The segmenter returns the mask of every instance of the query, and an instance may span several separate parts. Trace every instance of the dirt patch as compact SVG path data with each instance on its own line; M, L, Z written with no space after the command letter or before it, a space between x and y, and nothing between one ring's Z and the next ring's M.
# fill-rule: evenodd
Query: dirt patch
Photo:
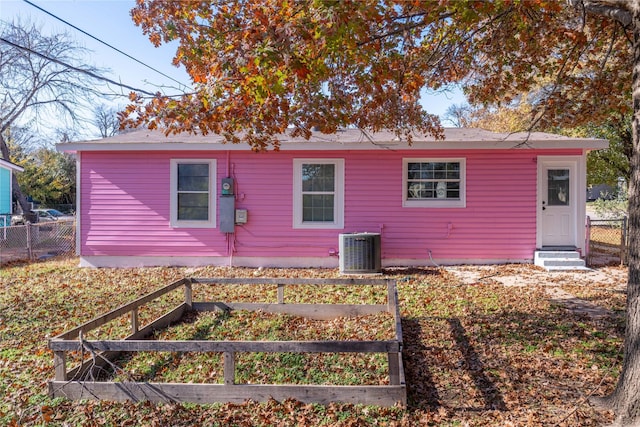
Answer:
M515 264L513 265L485 266L461 266L447 267L446 270L459 280L461 285L470 285L492 281L508 286L519 286L523 287L538 286L544 286L547 294L552 302L559 304L577 314L596 319L615 315L617 311L603 306L596 301L589 301L593 298L580 297L581 294L589 295L595 290L620 294L626 292L627 276L627 269L623 267L611 266L589 270L562 272L549 272L539 267L527 264Z

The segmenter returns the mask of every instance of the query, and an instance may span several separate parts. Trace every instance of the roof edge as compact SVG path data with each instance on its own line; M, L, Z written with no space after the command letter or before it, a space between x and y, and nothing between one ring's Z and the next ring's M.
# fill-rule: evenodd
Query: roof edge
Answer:
M281 142L280 151L319 151L374 150L378 149L385 150L484 150L507 149L577 149L594 150L608 148L609 144L607 140L597 139L565 139L559 140L528 141L522 142L509 140L505 141L415 141L410 145L405 142L343 142ZM243 143L234 144L230 143L186 143L166 142L162 143L154 142L98 143L94 142L58 143L55 149L64 152L99 151L251 151L251 147L247 144Z
M344 129L328 134L315 131L311 133L310 138L296 137L287 134L275 135L276 139L280 141L280 150L333 150L414 149L445 149L458 150L481 149L538 148L548 148L599 149L608 147L608 141L588 138L572 138L565 136L539 132L497 133L481 129L465 128L444 128L444 140L437 140L431 135L413 134L411 145L404 139L399 139L393 131L366 132L356 129ZM168 150L241 151L252 150L247 143L232 144L227 142L221 135L213 134L206 135L183 133L166 135L158 130L139 129L104 139L57 144L59 151L164 151Z
M13 170L20 172L24 172L24 168L16 164L3 159L0 159L0 166L2 166L8 169Z

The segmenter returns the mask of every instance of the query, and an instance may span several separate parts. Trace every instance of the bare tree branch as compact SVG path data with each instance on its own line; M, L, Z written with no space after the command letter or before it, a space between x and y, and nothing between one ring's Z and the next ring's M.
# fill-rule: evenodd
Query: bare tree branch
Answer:
M630 6L632 2L625 0L567 0L570 6L583 11L608 17L618 22L626 29L630 29L631 27L633 14Z

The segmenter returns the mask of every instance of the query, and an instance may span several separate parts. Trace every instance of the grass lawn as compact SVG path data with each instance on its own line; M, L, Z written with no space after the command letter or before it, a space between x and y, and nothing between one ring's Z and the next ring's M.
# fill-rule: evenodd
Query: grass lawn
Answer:
M423 425L444 426L599 426L612 421L612 413L594 410L585 401L589 395L602 395L612 391L620 366L623 325L619 315L624 309L624 300L611 284L596 284L541 272L532 266L498 266L486 271L478 281L464 282L448 268L387 269L384 276L397 279L404 337L403 355L408 393L408 408L385 408L345 404L317 405L292 401L259 403L197 405L51 400L47 395L46 381L53 378L53 357L47 346L47 339L126 302L183 277L340 277L336 269L248 269L215 267L197 268L78 269L76 259L4 266L0 275L0 425L106 425L309 426ZM384 338L388 319L374 315L355 324L346 320L316 322L288 316L233 312L223 318L203 314L165 332L165 339L193 336L222 339L233 330L242 332L240 339L313 339L317 333L342 339L354 336L377 339ZM386 380L377 360L370 355L354 361L333 356L302 358L290 354L253 356L244 363L248 368L237 373L245 380L307 383L330 382L375 384ZM220 382L217 359L190 354L164 354L159 357L140 353L123 360L123 372L147 381ZM596 320L578 316L549 301L544 286L559 286L614 311L612 318ZM352 295L339 287L321 295L311 288L299 290L296 302L376 302L376 293ZM223 291L234 300L261 300L274 289L255 291L240 287ZM526 286L506 286L496 279L505 274L528 277ZM161 313L165 304L173 303L170 297L140 314L143 321ZM118 325L96 332L100 336L118 336L121 332ZM212 294L194 295L194 300L221 297Z

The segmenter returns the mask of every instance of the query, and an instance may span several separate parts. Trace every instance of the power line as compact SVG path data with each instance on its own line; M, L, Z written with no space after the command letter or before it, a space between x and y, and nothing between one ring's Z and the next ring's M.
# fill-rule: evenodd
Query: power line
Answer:
M104 81L117 86L128 89L135 92L140 92L153 97L157 95L153 93L121 83L115 81L97 74L92 71L74 66L60 60L53 58L24 46L12 42L0 36L0 41L14 47L28 52L44 59L58 64L77 72L85 74L93 78Z
M94 36L74 25L50 12L35 4L28 0L23 0L24 2L69 26L102 44L131 59L138 63L163 76L171 80L180 85L186 87L190 87L184 84L151 66L150 66L134 57L102 40Z

